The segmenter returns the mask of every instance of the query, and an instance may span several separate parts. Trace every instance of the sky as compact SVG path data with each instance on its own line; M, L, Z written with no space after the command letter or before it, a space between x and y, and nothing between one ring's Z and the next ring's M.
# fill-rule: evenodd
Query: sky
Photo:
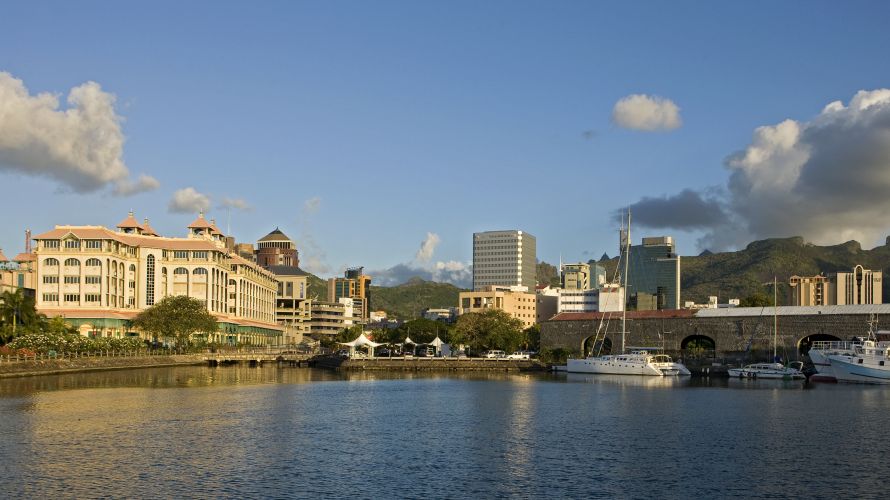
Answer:
M520 229L536 235L538 258L555 264L617 254L618 212L631 207L634 241L645 235L674 235L681 255L741 248L757 238L800 236L822 245L855 239L871 249L890 233L890 57L889 3L881 2L530 2L510 1L240 2L70 2L6 1L0 21L0 247L9 257L23 250L26 227L38 234L60 224L116 225L131 209L165 236L181 236L200 209L241 242L254 242L277 226L296 241L303 268L322 276L339 275L346 267L363 266L382 284L395 284L413 275L468 285L473 231Z

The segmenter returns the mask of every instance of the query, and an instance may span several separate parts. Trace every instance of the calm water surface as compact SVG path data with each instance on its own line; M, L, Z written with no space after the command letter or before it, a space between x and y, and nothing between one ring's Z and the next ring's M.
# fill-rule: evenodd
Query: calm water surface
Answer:
M303 368L179 367L0 380L0 497L14 498L164 497L485 498L504 497L549 498L703 498L736 497L886 498L890 388L761 381L662 379L635 377L528 375L341 374Z

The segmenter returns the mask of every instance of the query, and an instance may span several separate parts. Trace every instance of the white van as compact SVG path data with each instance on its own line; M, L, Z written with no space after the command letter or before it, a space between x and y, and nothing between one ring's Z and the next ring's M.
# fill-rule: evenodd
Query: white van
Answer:
M505 352L501 350L490 350L485 353L483 357L487 359L496 359L505 358L506 356Z

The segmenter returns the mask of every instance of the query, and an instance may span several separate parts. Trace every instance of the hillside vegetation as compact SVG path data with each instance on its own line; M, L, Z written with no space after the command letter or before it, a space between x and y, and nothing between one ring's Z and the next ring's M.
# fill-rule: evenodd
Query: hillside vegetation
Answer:
M459 294L463 290L449 283L440 283L428 281L418 278L413 278L406 283L391 287L371 286L371 293L372 310L385 310L389 316L404 319L418 318L423 310L429 308L457 307Z

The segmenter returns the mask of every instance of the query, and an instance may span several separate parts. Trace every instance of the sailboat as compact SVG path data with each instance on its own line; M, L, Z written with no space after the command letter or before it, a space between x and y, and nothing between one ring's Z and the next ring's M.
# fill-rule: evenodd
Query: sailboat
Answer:
M622 309L622 341L621 346L622 354L598 356L591 352L588 357L581 359L567 359L566 372L577 373L658 376L691 375L690 371L681 363L675 362L666 354L654 353L648 349L636 348L626 352L625 340L626 332L626 305ZM624 255L624 278L623 283L626 288L630 247L630 225L631 215L628 209L626 228L621 230L621 243L625 250ZM602 328L602 321L597 336Z
M746 378L775 379L790 380L807 378L800 370L791 367L787 367L776 361L768 363L762 363L750 364L740 368L733 368L728 370L729 377ZM773 360L777 360L777 281L774 276L774 310L773 341Z

